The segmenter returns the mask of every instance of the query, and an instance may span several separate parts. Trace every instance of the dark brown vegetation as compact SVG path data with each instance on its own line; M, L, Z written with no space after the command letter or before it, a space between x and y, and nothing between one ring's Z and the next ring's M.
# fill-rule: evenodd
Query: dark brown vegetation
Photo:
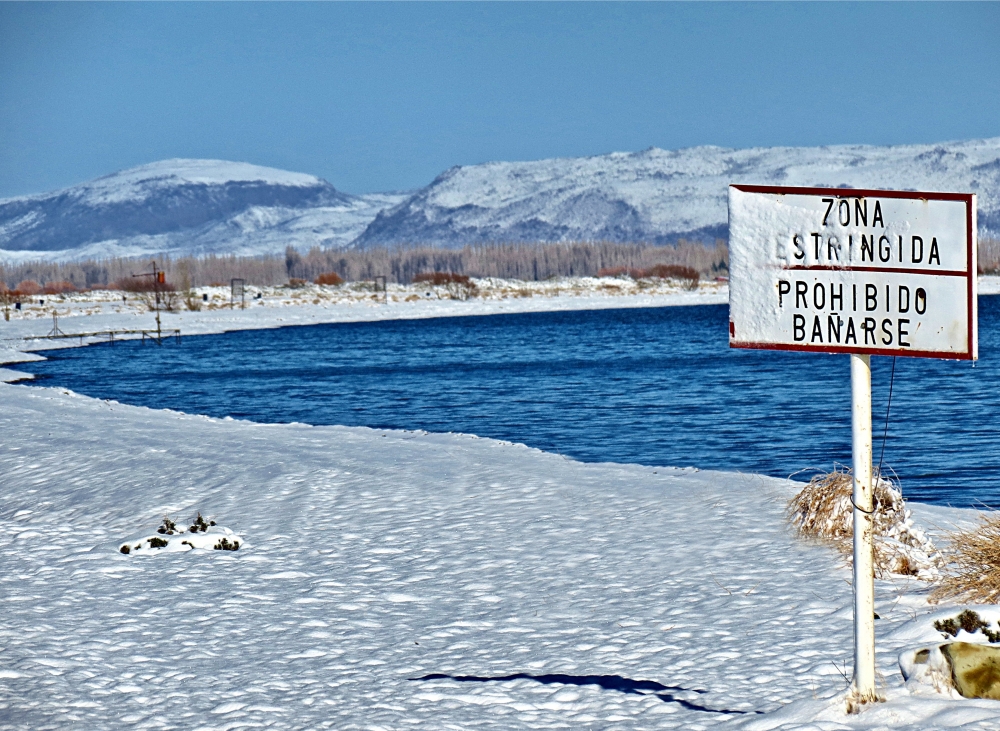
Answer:
M996 239L980 239L978 242L978 272L981 274L1000 274L1000 240Z
M14 292L21 295L30 296L38 294L42 292L42 286L36 281L32 279L24 279L17 284L14 288Z
M168 281L166 282L157 282L151 277L125 277L114 282L109 288L111 289L134 293L176 292L176 287Z
M427 284L433 286L444 286L452 299L466 300L478 293L478 288L469 276L452 272L425 272L414 275L411 281L415 284Z
M1000 642L1000 632L990 629L990 625L982 619L977 612L967 609L952 618L935 621L933 625L935 629L942 632L943 638L956 637L962 629L971 635L981 631L991 644Z
M66 281L52 281L46 283L42 289L42 293L49 295L55 295L74 292L78 289L70 282Z
M322 274L321 274L315 278L314 282L319 285L337 286L343 284L344 280L337 272L327 272Z
M469 276L450 272L425 272L414 275L411 281L414 283L428 283L435 286L451 284L461 284L468 285L472 282Z
M598 271L597 277L621 277L626 276L636 280L645 279L668 279L683 282L688 288L693 289L697 288L701 274L693 267L675 264L657 264L647 269L641 269L622 267L605 268Z

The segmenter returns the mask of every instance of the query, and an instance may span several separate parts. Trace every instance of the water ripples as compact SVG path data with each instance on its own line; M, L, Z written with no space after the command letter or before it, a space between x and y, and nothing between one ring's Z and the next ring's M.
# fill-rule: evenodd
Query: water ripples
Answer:
M50 352L48 361L17 365L40 376L39 385L57 384L91 396L159 408L269 422L297 422L470 433L524 443L586 461L611 461L735 470L785 476L802 469L830 469L835 462L850 464L850 390L848 356L729 350L727 340L728 319L726 306L683 307L525 314L322 325L194 337L157 347L135 341ZM980 361L976 363L898 358L885 463L901 477L904 490L912 499L951 505L1000 505L1000 440L996 428L1000 310L999 297L980 298ZM891 359L876 357L873 361L875 455L880 449Z

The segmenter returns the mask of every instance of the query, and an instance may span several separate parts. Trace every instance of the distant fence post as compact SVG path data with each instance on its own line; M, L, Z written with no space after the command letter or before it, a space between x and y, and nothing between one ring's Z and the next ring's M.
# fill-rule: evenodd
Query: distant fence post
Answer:
M238 298L241 303L241 309L245 309L245 298L244 279L235 278L231 280L231 309L233 309Z

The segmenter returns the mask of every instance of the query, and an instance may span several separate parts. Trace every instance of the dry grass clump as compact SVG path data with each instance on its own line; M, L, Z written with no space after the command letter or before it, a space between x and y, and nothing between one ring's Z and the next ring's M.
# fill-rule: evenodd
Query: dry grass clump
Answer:
M635 280L650 279L665 279L677 281L692 290L697 289L700 279L700 273L695 269L689 266L661 263L645 269L630 267L620 267L602 268L597 273L597 278L613 278L628 277Z
M928 580L936 578L940 559L932 542L912 521L911 512L906 508L900 488L888 478L876 474L873 478L874 486L874 559L876 575L883 579L891 574L909 575ZM853 553L853 507L852 503L853 479L851 471L837 468L832 473L817 475L789 502L787 510L788 520L801 536L831 542L850 560Z
M326 272L319 275L313 280L317 285L337 286L344 284L344 280L336 271L329 271L331 272Z
M26 296L31 296L36 295L42 292L42 286L36 281L30 279L26 279L19 282L13 292Z
M44 285L42 292L48 295L55 295L75 292L77 289L70 281L51 281Z
M478 294L478 287L468 275L451 272L436 271L415 274L412 279L413 284L423 283L433 286L445 286L451 299L466 300Z
M654 278L669 279L679 281L685 284L688 289L697 289L700 278L699 272L691 267L679 265L658 264L644 270L643 274L644 278Z
M949 546L946 553L949 564L931 598L935 601L954 599L966 602L991 604L1000 603L1000 513L981 517L979 526L963 531L957 531L946 536Z

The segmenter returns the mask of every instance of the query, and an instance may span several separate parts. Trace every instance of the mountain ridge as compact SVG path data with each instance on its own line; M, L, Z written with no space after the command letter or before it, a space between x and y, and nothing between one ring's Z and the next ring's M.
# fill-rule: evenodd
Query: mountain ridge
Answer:
M442 246L458 246L475 241L549 241L590 239L668 243L683 238L714 238L727 232L727 185L733 183L885 189L960 190L979 193L981 228L1000 231L1000 138L943 143L884 147L857 145L734 149L708 145L671 151L651 148L638 152L514 163L496 162L451 168L397 207L380 213L354 244L361 246L397 244L404 240L431 239ZM900 177L912 185L899 186Z
M498 161L447 168L426 186L415 191L352 195L313 175L231 161L170 159L135 167L52 192L0 199L0 261L39 259L66 260L109 256L234 254L259 255L282 253L288 245L299 250L425 244L455 249L469 244L595 240L665 244L681 239L712 240L727 236L728 222L726 189L732 183L884 189L901 188L915 190L977 192L981 234L1000 234L1000 137L922 145L790 147L734 149L708 145L671 151L653 147L640 151L517 162Z

